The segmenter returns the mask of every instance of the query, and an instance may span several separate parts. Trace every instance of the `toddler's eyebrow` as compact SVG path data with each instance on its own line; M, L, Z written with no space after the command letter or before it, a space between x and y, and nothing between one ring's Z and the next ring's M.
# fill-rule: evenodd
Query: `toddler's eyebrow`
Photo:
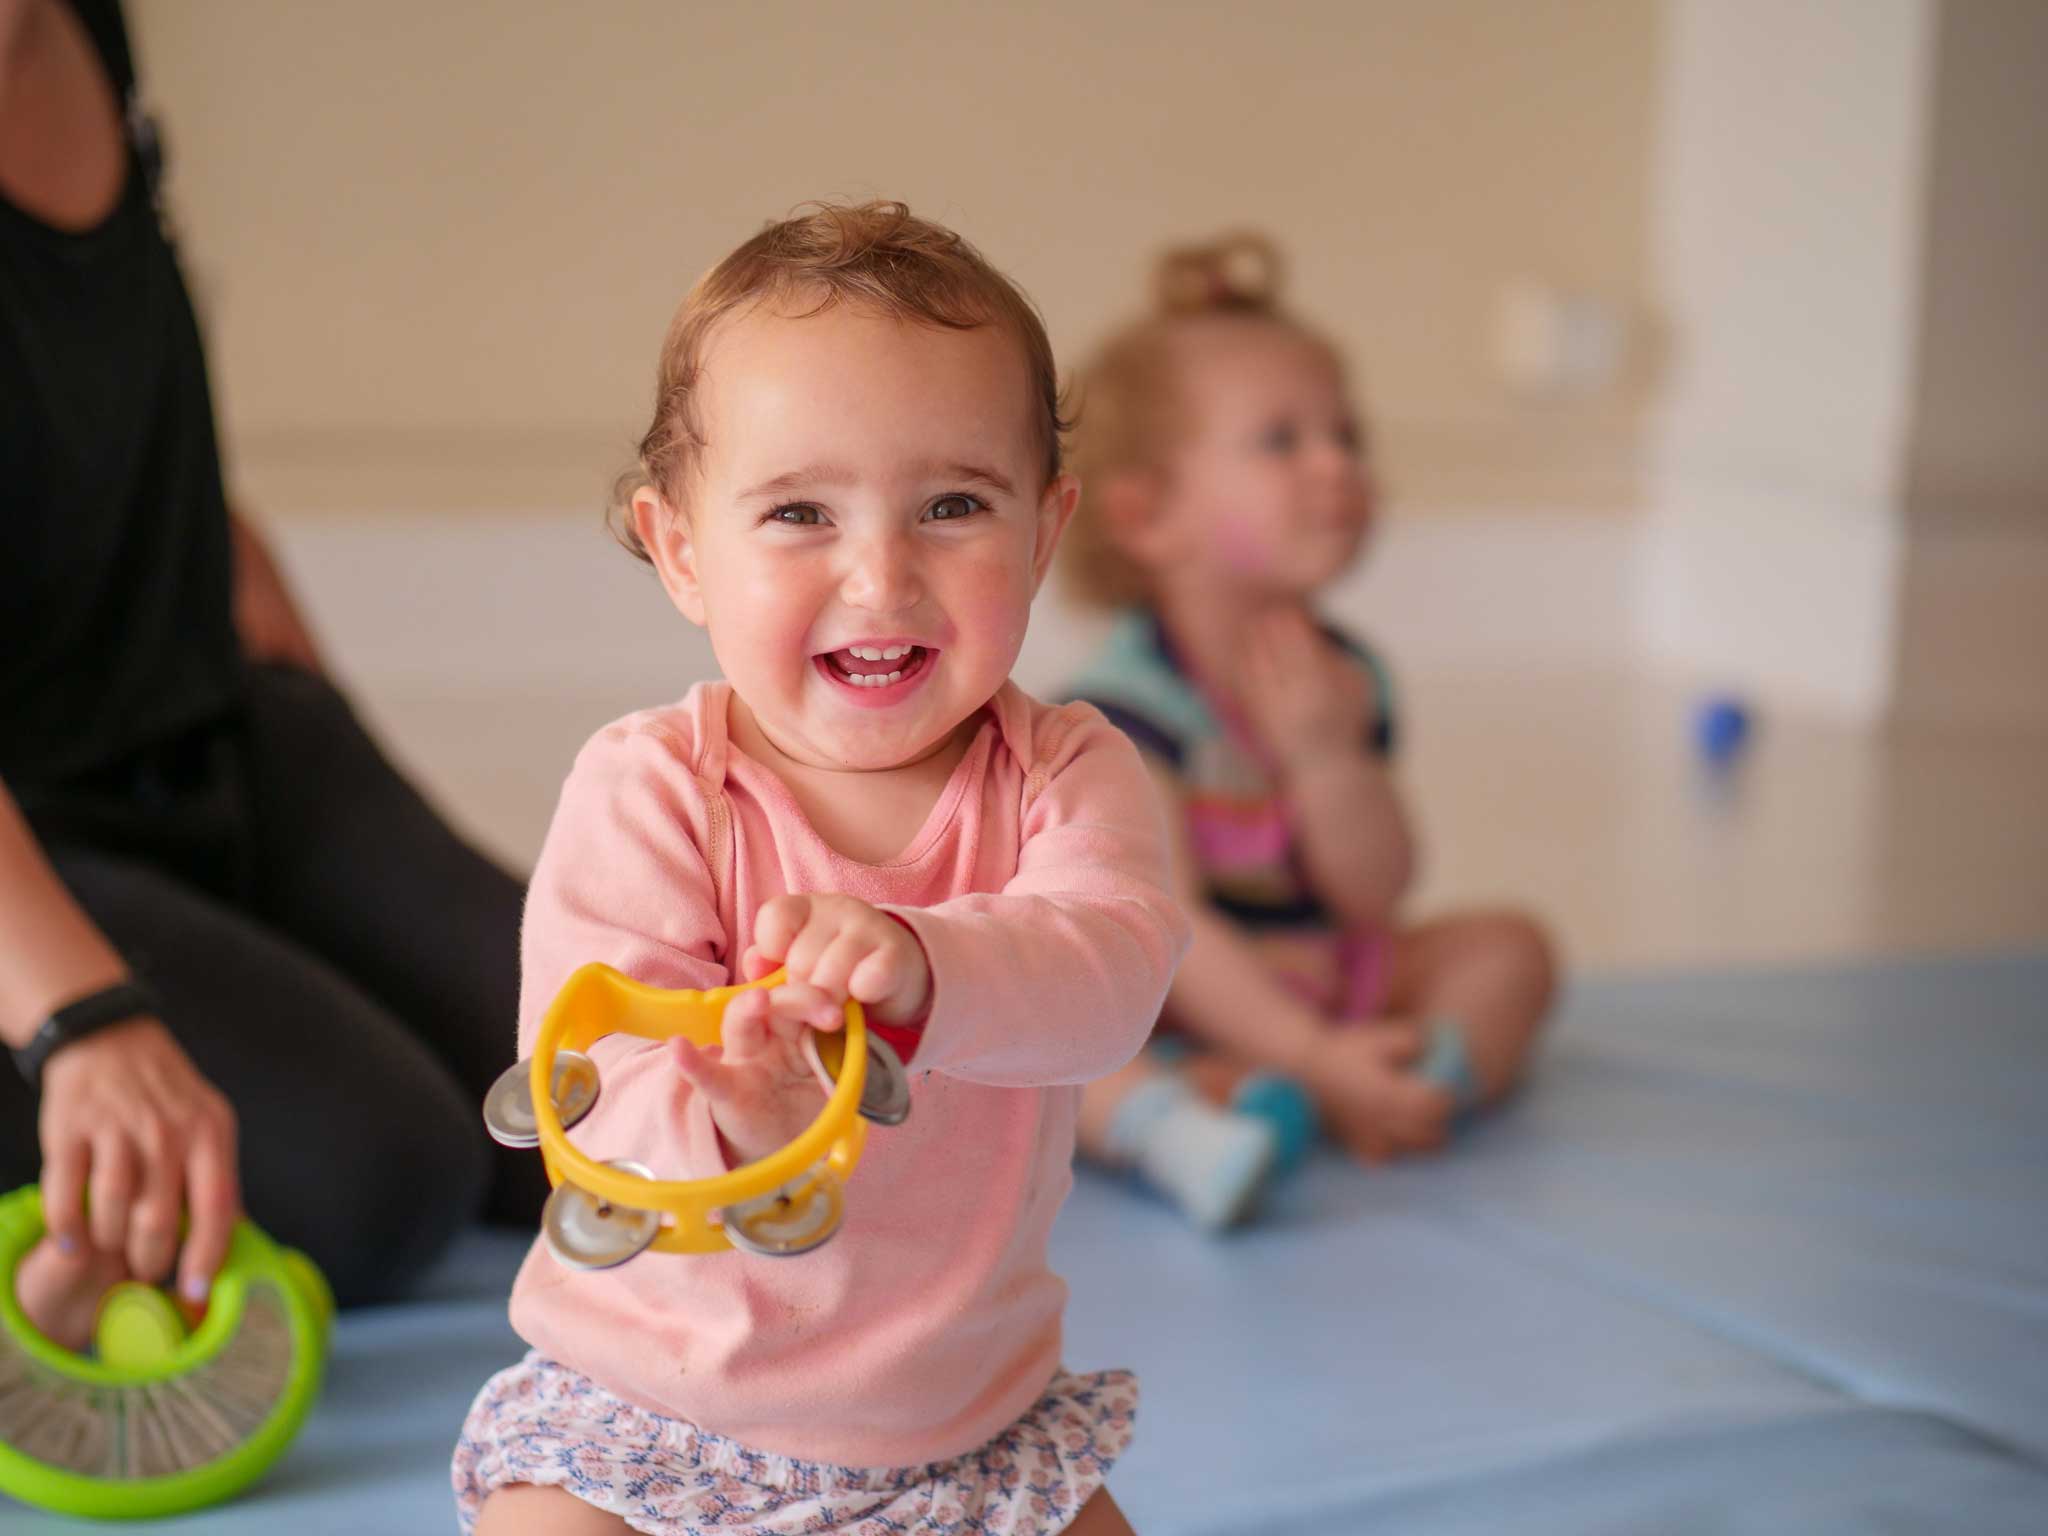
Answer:
M932 479L980 486L1006 496L1015 495L1014 489L1008 478L992 468L957 461L947 462L933 461L924 466L925 471Z
M827 463L819 463L779 474L742 492L741 499L778 496L819 485L850 485L858 482L859 476L851 469Z
M819 486L848 486L860 483L862 476L850 467L828 463L818 463L771 477L741 492L740 499L747 500L780 496ZM912 467L912 473L919 478L986 488L1004 496L1015 496L1014 488L1008 478L993 468L959 461L927 460Z

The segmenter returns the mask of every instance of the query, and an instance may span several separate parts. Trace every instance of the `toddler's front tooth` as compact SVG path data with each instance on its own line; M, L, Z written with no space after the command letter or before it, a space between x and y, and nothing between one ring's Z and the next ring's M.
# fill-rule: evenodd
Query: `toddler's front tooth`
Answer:
M912 648L906 645L883 648L878 659L888 661L896 660L908 655Z
M897 670L891 672L884 677L883 682L884 685L892 684L902 679L903 674L901 670Z

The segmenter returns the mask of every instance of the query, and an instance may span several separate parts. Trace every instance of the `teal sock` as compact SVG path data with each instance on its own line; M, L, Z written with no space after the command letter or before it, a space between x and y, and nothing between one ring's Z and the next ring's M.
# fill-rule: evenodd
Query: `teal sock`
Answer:
M1289 1173L1305 1161L1319 1133L1319 1116L1307 1091L1296 1080L1278 1073L1262 1072L1249 1075L1238 1083L1232 1095L1232 1107L1243 1114L1260 1118L1272 1128L1276 1141L1275 1175Z

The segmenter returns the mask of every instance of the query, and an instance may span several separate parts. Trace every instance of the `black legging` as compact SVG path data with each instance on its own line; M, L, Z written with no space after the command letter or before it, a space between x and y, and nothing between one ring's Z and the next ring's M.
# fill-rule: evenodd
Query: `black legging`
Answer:
M344 1305L396 1296L465 1224L479 1217L532 1224L546 1188L537 1153L500 1150L482 1133L482 1092L515 1053L521 885L461 841L382 756L335 689L293 668L255 668L245 722L202 734L89 782L20 798L68 889L161 997L164 1024L237 1112L244 1201L253 1221L318 1261ZM34 1180L40 1162L34 1100L16 1073L0 1064L0 1190Z

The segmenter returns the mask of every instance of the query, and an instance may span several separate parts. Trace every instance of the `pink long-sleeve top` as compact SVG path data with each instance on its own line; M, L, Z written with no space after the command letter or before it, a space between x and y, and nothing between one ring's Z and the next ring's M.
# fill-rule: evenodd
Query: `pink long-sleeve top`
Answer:
M913 1112L899 1128L871 1127L836 1238L803 1257L644 1255L613 1271L575 1273L536 1241L513 1287L511 1322L532 1346L629 1400L770 1452L845 1465L901 1467L950 1458L983 1444L1031 1406L1059 1365L1065 1285L1048 1267L1048 1232L1069 1189L1080 1084L1131 1059L1150 1030L1189 932L1168 888L1163 818L1135 749L1089 705L1048 708L1009 684L986 706L977 733L910 847L885 865L850 861L821 840L781 780L727 738L728 684L702 683L678 704L634 715L605 728L584 747L567 781L526 901L519 1041L525 1054L559 985L580 964L600 960L654 986L706 989L730 982L760 905L781 893L829 891L856 896L895 914L915 931L933 968L933 1003L911 1059ZM616 1036L597 1045L603 1094L573 1139L598 1158L631 1157L672 1178L723 1169L708 1111L653 1044Z

